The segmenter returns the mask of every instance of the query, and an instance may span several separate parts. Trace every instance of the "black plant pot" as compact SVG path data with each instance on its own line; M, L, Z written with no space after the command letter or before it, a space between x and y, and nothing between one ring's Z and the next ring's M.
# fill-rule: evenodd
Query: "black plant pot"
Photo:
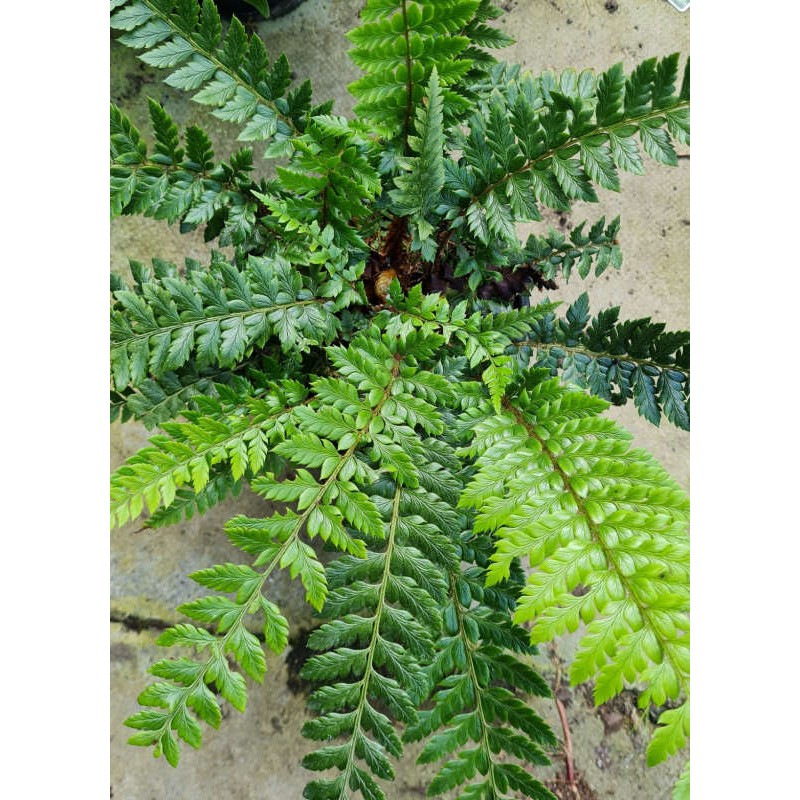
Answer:
M260 17L255 8L242 0L217 0L216 3L221 16L228 18L235 14L242 21ZM268 4L271 17L278 17L292 10L301 4L304 0L268 0Z

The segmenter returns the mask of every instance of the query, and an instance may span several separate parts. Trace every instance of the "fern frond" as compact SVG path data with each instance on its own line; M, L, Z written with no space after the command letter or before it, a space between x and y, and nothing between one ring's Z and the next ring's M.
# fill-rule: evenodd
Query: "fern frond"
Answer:
M674 787L673 786L672 800L690 800L690 762L687 761L686 765Z
M677 73L677 54L659 60L652 58L642 63L626 78L619 64L597 78L592 72L564 71L558 78L551 72L534 79L529 73L502 90L495 90L487 101L486 113L474 114L470 120L470 132L455 144L464 154L449 170L447 185L450 192L446 216L456 229L465 225L478 242L488 245L490 234L515 244L513 221L541 219L537 204L558 210L568 210L573 199L597 202L596 186L619 192L618 169L642 174L643 164L634 136L638 134L641 145L648 155L666 165L678 164L670 135L682 142L688 141L688 98L674 94L674 80Z
M536 800L554 800L554 796L524 768L506 760L509 755L531 765L550 764L544 749L556 748L557 740L543 720L506 686L541 697L551 697L550 688L533 668L513 655L532 652L525 631L513 625L505 614L492 608L492 595L484 590L482 569L459 576L450 573L448 598L443 617L444 634L438 642L438 652L429 670L432 679L439 687L433 698L433 709L419 711L419 721L405 732L405 741L429 739L417 762L426 763L448 759L429 787L428 795L435 796L465 784L459 796L492 799L514 796L516 791ZM464 747L472 741L477 747Z
M620 227L619 216L606 225L604 216L593 224L588 232L584 233L585 220L570 231L568 240L563 234L551 229L546 236L530 234L523 249L511 256L510 265L517 268L523 265L537 271L543 280L552 280L560 275L567 282L574 268L582 280L593 273L596 278L610 267L619 270L622 264L622 255L616 240Z
M170 509L178 491L183 485L191 485L195 497L187 496L185 491L179 500L181 505L207 506L210 500L222 499L220 483L200 497L210 481L213 465L224 463L233 482L247 475L257 474L264 466L269 448L284 437L288 423L297 406L305 402L307 390L297 382L285 381L270 386L270 393L262 397L242 397L233 407L214 398L198 398L199 411L184 411L185 422L162 423L164 433L150 439L150 445L140 450L113 473L111 480L111 525L120 525L139 516L145 505L152 514L160 507Z
M404 144L410 132L416 106L421 102L434 65L438 72L438 82L441 87L451 86L466 74L473 62L463 54L471 41L461 33L475 17L480 4L479 0L420 0L416 3L405 0L367 0L361 14L363 24L346 34L354 46L350 50L351 59L366 72L365 76L350 85L349 90L359 100L354 110L360 117L385 130L389 140L400 135ZM444 98L449 109L466 108L466 102L457 92L444 89Z
M306 286L300 274L283 259L249 256L245 267L241 270L218 258L208 270L192 270L185 276L178 275L174 269L147 278L136 290L124 289L114 292L115 304L111 316L111 351L113 382L118 392L129 386L138 386L148 377L157 378L182 366L192 357L198 366L232 367L256 347L262 347L271 336L276 336L285 350L308 348L331 340L336 330L337 320L328 309L324 286Z
M679 428L689 430L689 333L684 331L666 332L664 323L654 323L648 318L619 322L619 307L606 309L592 320L589 313L588 295L584 293L568 309L564 319L556 320L552 313L540 318L532 325L533 335L514 343L521 360L526 364L535 350L537 358L536 364L550 369L552 374L561 373L566 382L588 389L593 394L620 405L632 398L639 414L656 426L663 415Z
M254 34L248 35L240 21L233 17L224 38L219 14L212 0L203 0L202 9L192 0L131 0L111 14L111 27L126 32L118 38L123 45L144 51L140 58L150 66L173 70L164 81L171 86L190 92L196 102L214 107L213 114L223 120L245 125L238 138L245 141L273 140L279 143L302 131L310 105L309 90L286 93L291 81L289 65L284 55L279 56L271 65L263 42Z
M151 513L144 522L144 528L153 529L174 525L183 520L190 520L196 515L201 516L212 507L221 503L229 497L238 497L243 487L243 480L234 479L229 469L214 465L210 470L208 482L197 492L190 484L176 488L175 497L169 506L161 506Z
M367 155L368 147L355 128L351 130L346 120L340 117L319 116L311 119L303 135L292 140L294 155L287 167L277 167L278 180L275 188L285 193L286 209L297 223L304 227L316 220L321 230L330 225L334 232L333 241L339 246L366 249L362 236L355 228L371 213L369 204L381 190L381 182Z
M444 183L444 155L443 104L436 67L431 72L423 106L417 107L415 125L418 136L408 136L408 145L418 156L400 160L399 164L408 174L395 177L396 189L389 191L394 211L401 216L409 216L416 227L416 240L412 247L421 248L424 259L432 261L436 249L430 238L434 227L427 217L435 208Z
M221 245L241 245L256 235L255 225L258 203L252 192L256 186L251 177L253 167L251 150L246 148L235 151L228 162L215 162L213 148L207 134L199 126L190 126L184 133L185 148L181 146L176 126L161 105L151 99L149 105L156 142L154 152L150 155L137 129L115 105L111 106L111 216L138 214L166 220L171 224L179 220L181 232L187 232L205 224L204 237L207 242L218 237Z
M155 756L164 754L170 766L178 766L179 748L172 731L192 747L199 748L202 742L202 732L196 717L217 729L222 718L219 701L210 686L240 712L245 710L247 695L245 677L229 665L227 654L231 654L246 675L258 682L262 681L267 668L261 643L245 624L254 614L263 617L263 639L274 652L280 653L288 642L288 623L275 605L263 596L262 590L272 572L287 559L295 542L289 532L270 531L261 544L261 564L268 564L261 572L245 565L226 564L194 573L190 577L202 586L235 594L233 600L224 595L209 595L181 606L177 610L203 625L215 625L215 632L189 623L181 623L166 630L157 641L160 646L190 648L206 656L205 660L183 657L160 660L149 669L152 674L165 680L151 685L140 694L138 702L148 708L129 717L124 724L139 731L128 740L130 744L154 747ZM225 527L232 542L237 545L235 518Z
M278 609L261 594L268 577L276 567L288 568L292 577L301 577L309 603L320 610L328 593L324 571L311 547L299 539L302 530L356 556L355 564L369 564L363 537L380 540L384 535L383 521L374 503L356 485L373 482L379 473L357 458L356 451L369 444L379 466L397 480L396 498L399 505L403 485L418 486L417 470L409 452L419 459L425 454L413 429L407 426L403 414L387 404L394 397L402 398L402 383L419 372L411 365L401 372L402 361L424 351L425 342L403 348L402 355L374 331L355 338L349 349L331 348L331 357L344 371L351 366L343 384L356 387L356 394L341 387L336 394L347 399L339 408L323 404L316 408L296 407L293 413L301 429L273 449L299 467L294 478L279 481L268 475L253 479L253 488L268 499L296 505L264 519L236 517L225 525L231 543L256 557L253 566L220 565L191 576L207 588L236 593L236 599L212 595L182 606L179 610L195 621L217 625L217 636L189 624L171 628L158 640L165 645L193 646L211 653L205 663L186 659L161 661L152 670L169 680L150 687L140 696L140 703L158 710L138 712L126 724L142 731L131 739L132 744L155 746L173 766L178 762L178 748L171 729L192 746L200 746L201 732L188 707L215 728L219 721L219 707L205 684L214 682L219 692L240 711L244 709L246 694L244 678L229 667L224 654L231 651L245 672L260 682L266 667L260 643L244 626L245 617L260 610L266 616L265 639L277 652L285 647L287 626ZM435 602L402 571L421 576L429 586L435 586L437 577L409 548L387 553L387 563L395 564L399 572L388 599L393 602L397 593L401 603L436 620ZM367 670L369 685L381 686L379 697L395 702L395 709L413 709L411 702L389 679ZM398 651L376 636L376 666L391 662L398 670L414 668ZM413 517L403 522L411 530L402 535L416 544L425 538L424 521L420 532ZM371 759L375 751L360 737L352 752ZM333 379L321 379L318 398L329 397ZM394 512L388 535L394 537L399 525ZM173 426L172 432L198 433L195 428ZM361 535L357 539L344 526L346 520ZM319 480L302 467L319 469ZM363 771L352 769L357 784ZM404 566L409 561L418 565L415 569Z
M129 387L122 392L111 390L112 422L119 417L122 422L132 419L139 421L150 430L161 423L178 417L184 409L198 410L201 396L218 397L224 396L234 402L238 399L264 394L271 375L278 375L273 368L269 374L258 367L268 368L273 365L269 356L261 354L231 369L207 367L199 370L194 362L189 362L174 372L167 372L155 379L145 378L137 387ZM291 377L298 373L288 358L279 374Z
M630 435L610 420L596 416L608 405L602 400L568 390L534 370L516 394L503 402L502 413L489 415L474 425L475 437L469 453L477 456L476 472L460 503L477 509L476 530L494 530L496 549L486 578L490 584L506 577L514 559L528 556L532 569L514 617L519 622L532 621L531 641L538 643L577 629L582 621L587 627L570 673L574 684L596 677L595 700L600 704L620 692L627 681L645 684L639 703L661 705L688 692L688 500L655 459L643 451L630 449ZM661 715L665 724L650 745L651 759L659 759L679 746L688 727L688 705ZM573 594L580 585L587 590L583 595Z
M384 795L372 775L388 780L395 776L387 754L399 758L403 748L389 717L381 709L385 709L398 721L409 723L416 719L416 707L428 694L428 683L422 665L432 658L439 621L439 605L447 588L441 571L455 568L455 549L451 545L443 554L431 548L431 536L449 541L432 524L403 512L413 494L398 484L389 484L379 506L385 527L385 547L382 551L368 550L362 560L346 556L327 567L331 591L322 614L329 620L310 636L309 647L325 652L310 659L303 668L303 677L327 684L311 695L310 704L322 715L303 726L303 736L328 743L303 759L304 767L313 770L338 769L337 778L312 781L303 796L310 798L348 798L350 790L362 792L363 797L383 800ZM331 743L336 737L345 737L344 744ZM366 770L357 762L363 760Z

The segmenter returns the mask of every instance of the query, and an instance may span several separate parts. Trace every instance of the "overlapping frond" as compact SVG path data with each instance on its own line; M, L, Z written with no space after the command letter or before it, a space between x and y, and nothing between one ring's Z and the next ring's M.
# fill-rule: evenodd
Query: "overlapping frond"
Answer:
M548 72L535 79L529 74L495 89L486 101L487 108L469 118L469 133L454 142L462 157L447 164L446 216L458 230L465 225L473 237L485 245L494 236L515 244L514 221L540 220L539 206L568 211L573 200L597 202L596 187L619 191L619 170L641 174L645 169L635 136L646 154L664 164L677 165L677 157L671 140L689 144L689 93L674 91L679 69L677 54L660 59L652 58L643 62L627 77L620 63L598 77L593 72L568 70L558 76Z
M303 135L290 140L294 156L286 167L277 167L278 180L274 184L275 194L282 198L282 217L278 222L283 230L292 229L288 222L292 220L295 229L304 228L315 221L321 230L330 225L334 234L332 241L339 246L366 249L359 227L371 212L369 205L381 191L380 179L369 158L369 144L358 132L357 126L351 126L343 117L317 116L310 120ZM264 221L268 226L271 220L268 216Z
M248 147L236 151L227 162L215 162L212 144L207 134L198 126L188 126L181 140L174 122L160 104L150 99L149 105L155 140L154 151L150 153L139 132L125 114L111 104L111 162L110 175L112 216L138 214L166 220L171 224L179 220L182 233L203 225L206 242L219 237L219 245L242 245L254 236L258 203L252 192L257 187L252 178L252 152Z
M111 27L123 32L118 39L123 45L144 51L139 57L150 66L172 70L164 81L171 86L190 92L195 101L212 107L215 117L244 126L238 139L245 141L273 140L275 154L282 154L284 141L303 129L310 109L311 90L309 81L293 91L287 91L292 81L288 60L283 54L270 63L265 46L257 35L247 33L243 25L234 16L223 37L222 23L215 4L210 0L203 0L201 7L193 0L130 0L114 10L111 17Z
M191 268L182 276L173 265L154 261L154 273L133 264L136 286L113 291L114 303L111 315L111 354L113 382L117 392L140 385L148 378L158 378L181 367L191 359L199 367L209 366L232 367L274 335L285 350L304 350L331 340L337 329L337 320L330 310L334 303L327 296L338 291L338 286L316 285L305 279L283 259L249 256L243 269L239 269L221 258L215 259L209 269Z
M367 73L348 87L358 100L354 112L385 131L389 139L401 136L404 143L410 131L415 109L421 102L433 68L437 69L439 86L448 87L455 83L469 71L473 62L465 53L471 40L462 33L474 18L481 4L479 0L421 0L414 2L407 0L367 0L361 14L362 24L347 34L353 46L349 52L352 60ZM464 111L468 104L456 91L443 89L448 108Z
M423 499L437 467L430 457L438 452L419 437L420 432L443 432L433 404L407 393L419 383L440 403L452 395L444 379L414 367L415 357L429 353L439 342L421 339L401 346L374 331L355 338L349 348L329 348L342 378L319 378L314 385L314 403L293 405L294 432L272 448L295 467L294 477L279 479L269 473L252 479L252 488L267 499L291 505L261 520L239 516L227 522L226 533L233 544L256 557L253 566L219 565L191 576L200 584L214 590L236 593L236 599L211 594L178 609L197 622L216 625L216 635L188 623L171 628L158 640L162 644L194 647L209 654L205 662L182 658L159 661L151 671L168 680L150 687L140 697L141 704L156 709L138 712L126 724L142 731L130 740L137 745L152 745L174 766L178 760L178 746L170 730L194 747L201 743L200 727L189 709L215 728L219 722L219 708L207 685L213 683L220 694L239 710L244 710L246 695L244 677L229 666L224 654L231 651L244 672L260 682L266 667L260 643L245 626L246 617L259 611L265 615L264 640L278 652L285 646L287 625L276 606L261 595L268 576L278 566L301 578L308 602L320 610L328 593L324 570L312 548L299 536L318 537L355 558L340 564L369 565L365 540L382 540L385 534L380 505L358 487L372 487L381 475L392 477L397 508L404 492L419 488ZM394 512L388 536L398 535L396 554L392 538L387 556L397 571L396 592L419 614L428 608L433 621L439 613L427 593L441 578L425 564L423 558L455 558L455 548L423 518L410 516L400 521ZM169 429L175 437L207 434L191 422L171 425ZM250 453L243 443L230 458L242 459L242 470ZM395 656L405 661L388 645L375 666ZM144 450L142 460L154 461L154 453ZM386 683L388 695L395 696L392 685ZM395 603L394 588L387 600ZM380 683L381 675L368 681Z
M531 775L531 766L550 764L545 751L556 747L557 741L547 725L521 698L525 695L551 697L549 686L522 657L531 652L527 632L510 621L506 613L514 606L514 594L485 588L483 568L472 568L460 574L451 573L443 616L443 634L437 642L437 653L428 670L431 683L437 687L431 708L420 711L418 722L406 731L405 741L428 740L417 763L446 762L428 788L428 796L435 796L460 787L458 797L491 800L521 795L538 800L554 800L553 795Z
M310 704L321 716L304 724L302 735L325 744L304 758L304 767L315 771L337 769L337 777L312 781L303 795L313 800L350 797L352 790L371 800L382 800L386 796L372 775L389 781L395 776L389 756L400 757L403 748L391 719L407 724L416 721L416 709L430 691L424 665L433 658L442 602L446 592L444 573L456 566L456 546L433 523L411 512L426 496L387 481L374 494L384 520L385 536L381 542L373 540L362 559L346 556L328 566L327 572L331 589L322 615L328 620L310 636L309 647L323 652L307 660L302 676L324 684L311 695Z
M689 364L689 333L685 331L666 332L664 323L654 323L648 318L619 321L619 306L604 310L592 319L589 312L588 294L584 293L571 305L562 319L558 319L551 313L536 320L532 326L532 336L514 342L520 358L526 365L535 352L537 366L548 367L553 374L561 373L565 382L589 389L595 395L620 405L632 399L640 415L657 426L663 415L679 428L689 430L690 369Z
M607 404L599 399L563 388L555 379L544 380L541 370L532 372L516 394L505 401L500 414L488 414L474 425L475 439L467 452L476 457L476 473L462 496L461 505L477 509L476 531L493 531L497 546L487 576L490 585L507 577L514 559L528 557L532 569L514 617L519 622L532 621L532 642L545 642L584 623L587 627L570 673L574 684L595 678L595 702L602 703L621 691L626 682L646 685L639 702L644 706L688 699L688 502L684 493L648 453L630 448L630 435L609 419L597 417ZM657 761L681 747L688 732L688 702L664 713L649 750L650 761Z
M191 361L178 370L167 372L155 379L147 378L135 387L128 387L121 392L111 390L111 422L119 418L123 422L132 419L139 421L148 429L152 429L161 423L177 417L186 408L197 410L193 399L199 396L218 396L220 384L230 384L232 391L247 395L253 390L252 385L231 370L210 367L199 369Z
M296 407L306 401L307 389L298 382L285 381L269 385L269 392L260 396L242 397L234 404L207 397L197 399L198 411L183 411L184 422L162 422L163 433L150 439L150 445L140 450L113 473L111 480L111 525L120 525L139 516L146 505L151 514L160 508L170 509L176 501L183 512L191 516L195 508L206 508L233 490L233 483L221 480L221 474L227 474L235 483L245 476L257 475L263 468L272 445L283 440L289 423ZM215 465L226 465L225 473L212 474ZM177 507L168 518L174 518ZM177 497L182 486L187 488Z
M425 102L417 108L415 124L418 136L408 136L409 147L418 155L398 160L399 165L406 173L395 178L396 189L391 190L389 194L393 202L392 210L401 216L409 216L416 229L416 240L411 247L421 249L424 258L429 261L433 259L435 246L430 238L434 228L427 218L437 202L444 183L444 149L445 143L442 112L443 106L436 67L432 70L425 96Z
M432 294L424 295L418 285L404 297L396 284L390 287L389 298L392 312L376 315L376 323L402 338L414 331L429 332L440 331L447 341L452 339L463 350L463 354L471 368L482 366L481 379L488 389L493 402L499 407L505 388L511 381L514 374L515 358L507 352L514 342L535 328L535 321L545 316L556 307L550 303L543 303L535 307L509 309L499 312L477 310L467 314L468 304L464 301L452 308L444 297Z
M512 266L518 268L523 265L538 272L541 280L549 281L559 276L568 281L574 269L583 280L591 273L597 278L610 267L619 270L622 265L622 255L617 240L620 224L620 217L615 218L606 226L605 217L601 217L584 233L585 221L571 229L568 240L563 234L551 229L546 235L531 234L520 251L511 255L510 262Z

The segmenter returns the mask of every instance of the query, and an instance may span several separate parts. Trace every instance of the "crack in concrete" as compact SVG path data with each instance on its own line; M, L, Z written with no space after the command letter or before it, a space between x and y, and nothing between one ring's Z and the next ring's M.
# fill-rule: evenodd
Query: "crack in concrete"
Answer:
M165 630L174 624L161 619L150 617L144 617L129 613L123 614L116 613L112 611L110 615L110 622L121 624L125 629L136 632L150 629L161 630Z

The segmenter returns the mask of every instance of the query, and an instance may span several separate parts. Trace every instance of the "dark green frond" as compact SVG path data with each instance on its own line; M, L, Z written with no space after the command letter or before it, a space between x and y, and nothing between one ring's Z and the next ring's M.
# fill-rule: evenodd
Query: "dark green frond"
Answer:
M182 276L173 268L150 276L136 289L122 289L114 292L115 303L111 315L111 352L113 383L117 391L139 386L148 378L156 379L183 366L191 359L199 366L232 367L275 336L285 350L307 350L310 346L330 341L336 331L337 321L330 311L325 285L315 286L307 281L284 260L250 256L242 270L218 258L207 270L196 269Z
M654 323L648 318L619 322L619 307L606 309L593 319L589 315L588 295L584 293L571 305L563 319L558 320L550 313L532 325L533 335L513 343L521 360L526 365L535 351L537 366L548 367L553 374L561 373L565 382L589 389L593 394L619 405L632 399L641 416L658 426L662 414L679 428L689 430L690 369L689 364L689 333L685 331L667 332L663 323Z
M638 135L641 146L653 159L669 165L678 164L669 134L681 141L688 141L688 99L675 95L671 76L678 59L670 55L660 61L652 58L638 66L626 81L620 64L597 78L594 73L568 70L558 76L548 72L536 79L528 74L494 91L485 101L487 107L470 118L470 131L457 145L464 153L449 172L447 217L457 230L465 226L477 241L487 245L490 234L515 243L512 221L540 219L538 206L568 211L573 200L597 202L596 187L619 191L618 170L643 173L643 163L634 136Z
M125 32L118 39L123 45L144 51L139 57L152 67L172 70L165 80L168 85L190 92L196 102L211 106L214 115L223 120L244 125L239 140L284 140L303 130L311 98L299 106L295 95L293 107L289 106L286 93L291 81L289 65L283 54L270 64L263 42L254 34L248 34L240 22L234 17L224 36L218 11L212 0L204 0L198 15L197 3L186 0L130 0L111 15L111 27Z
M515 645L528 639L524 631L512 625L506 616L481 606L473 607L473 583L451 573L448 599L443 616L444 635L439 639L436 657L429 668L431 679L438 686L432 709L420 711L418 722L406 731L406 741L428 740L418 760L421 764L446 759L446 763L431 783L427 794L435 796L465 784L459 797L509 798L508 789L522 791L527 798L555 799L543 786L519 766L510 781L504 753L532 766L550 764L546 751L556 747L557 741L547 725L515 695L503 687L508 685L528 694L550 697L550 690L546 682L529 665L493 642L507 639ZM522 645L524 654L530 651L529 646Z

